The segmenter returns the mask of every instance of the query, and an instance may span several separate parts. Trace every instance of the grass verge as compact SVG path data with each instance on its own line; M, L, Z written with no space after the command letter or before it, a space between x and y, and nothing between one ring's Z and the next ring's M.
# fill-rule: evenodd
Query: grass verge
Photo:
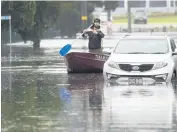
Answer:
M152 17L148 17L148 23L151 24L155 23L168 24L177 24L177 14L176 16L174 15L172 16L162 16ZM119 19L111 21L116 24L123 23L127 23L128 21L128 19L126 18L121 18ZM133 21L133 16L132 18L132 23Z

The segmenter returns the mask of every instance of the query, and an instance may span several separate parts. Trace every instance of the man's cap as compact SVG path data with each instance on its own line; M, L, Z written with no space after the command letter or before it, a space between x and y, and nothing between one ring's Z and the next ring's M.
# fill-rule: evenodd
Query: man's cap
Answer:
M100 23L102 21L98 18L95 18L94 20L94 24L96 22Z

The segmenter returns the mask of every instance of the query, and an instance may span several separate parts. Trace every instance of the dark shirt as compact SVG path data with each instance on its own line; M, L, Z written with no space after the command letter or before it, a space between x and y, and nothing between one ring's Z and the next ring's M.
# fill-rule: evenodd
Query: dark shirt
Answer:
M104 38L104 36L105 36L103 32L100 31L99 30L97 34L93 33L94 32L90 30L88 31L87 31L81 36L85 37L85 34L87 34L89 38L89 44L88 42L89 47L88 45L89 49L100 49L101 48L102 38Z

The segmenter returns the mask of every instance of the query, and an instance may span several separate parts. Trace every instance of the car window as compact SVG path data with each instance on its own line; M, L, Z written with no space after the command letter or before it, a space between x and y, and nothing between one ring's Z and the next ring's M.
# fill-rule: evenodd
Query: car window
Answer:
M145 16L145 13L143 12L140 12L136 13L137 18L138 17L141 17Z
M138 17L142 17L146 16L146 13L143 11L136 11L135 16Z
M172 51L174 52L176 48L176 45L174 40L172 39L170 39L171 47Z
M129 54L132 53L137 53L138 55L138 53L142 54L140 53L149 54L164 54L169 52L168 41L165 39L150 39L152 40L148 39L123 39L119 41L114 51L114 53L126 54L129 53Z

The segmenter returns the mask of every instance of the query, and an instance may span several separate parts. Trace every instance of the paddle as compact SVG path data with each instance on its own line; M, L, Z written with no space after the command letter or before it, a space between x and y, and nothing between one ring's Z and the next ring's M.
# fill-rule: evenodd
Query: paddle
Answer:
M65 46L60 49L59 53L61 56L65 56L69 51L72 47L72 44L82 36L85 32L84 31L81 35L70 44L66 44ZM91 27L93 25L90 25L87 29Z

